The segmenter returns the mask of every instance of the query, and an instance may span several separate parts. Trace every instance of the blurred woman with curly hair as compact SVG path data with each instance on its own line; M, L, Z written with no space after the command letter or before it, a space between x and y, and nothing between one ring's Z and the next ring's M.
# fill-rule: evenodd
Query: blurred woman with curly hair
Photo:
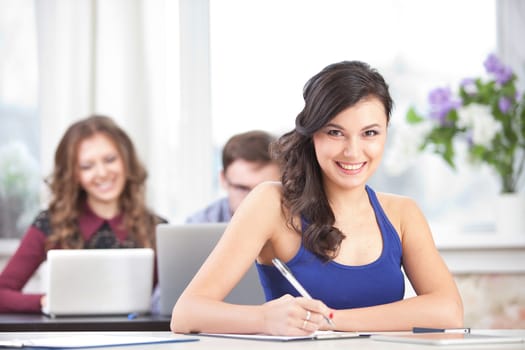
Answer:
M75 122L68 128L60 141L55 153L54 169L47 182L51 192L51 199L48 209L40 212L23 238L17 250L8 263L0 276L0 312L5 313L21 312L28 313L39 313L45 302L45 295L23 293L22 289L46 257L47 251L51 249L155 248L154 234L156 224L166 221L152 213L147 207L145 201L145 184L147 173L137 156L134 145L128 135L109 117L95 115Z

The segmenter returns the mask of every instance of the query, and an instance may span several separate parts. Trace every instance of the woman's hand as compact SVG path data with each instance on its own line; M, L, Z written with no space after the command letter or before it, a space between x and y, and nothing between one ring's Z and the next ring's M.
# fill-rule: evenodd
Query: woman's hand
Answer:
M310 334L320 329L331 329L325 318L330 316L332 312L325 304L318 300L310 299L302 297L293 297L287 294L279 298L266 303L263 306L265 333L272 335L279 335L298 336Z

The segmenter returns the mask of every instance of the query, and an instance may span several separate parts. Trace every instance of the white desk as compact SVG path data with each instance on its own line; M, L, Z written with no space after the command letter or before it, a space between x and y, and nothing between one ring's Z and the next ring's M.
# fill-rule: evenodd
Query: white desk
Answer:
M201 340L194 342L172 343L131 346L114 347L114 349L123 349L174 350L178 349L209 350L244 350L248 349L253 350L281 349L294 350L327 350L334 349L385 350L418 349L477 349L491 350L514 349L525 349L525 342L512 344L478 345L473 345L466 347L458 346L450 347L446 346L420 345L375 341L369 338L353 339L305 341L277 342L246 340L199 336L196 336ZM63 334L67 335L84 334L88 333L71 332L65 333L53 332L49 333L10 332L8 333L0 333L0 340L25 339L32 339L40 337L55 337ZM142 336L157 336L162 337L181 336L166 332L98 332L95 334L108 334L113 335L122 334ZM508 335L513 336L517 336L525 339L525 329L520 330L486 330L472 331L474 333Z

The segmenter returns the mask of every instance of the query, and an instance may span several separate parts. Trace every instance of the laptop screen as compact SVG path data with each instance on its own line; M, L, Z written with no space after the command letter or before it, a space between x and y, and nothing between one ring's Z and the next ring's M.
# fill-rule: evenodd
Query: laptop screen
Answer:
M61 249L48 251L47 258L46 297L47 304L42 311L46 314L54 316L79 315L108 315L127 314L133 312L147 313L150 309L154 268L154 251L149 248L139 248L135 249Z
M211 252L222 235L227 225L226 223L205 223L201 224L163 224L157 225L156 238L160 293L160 315L171 315L173 307L179 297ZM254 305L264 303L265 299L254 262L244 277L225 299L229 303Z

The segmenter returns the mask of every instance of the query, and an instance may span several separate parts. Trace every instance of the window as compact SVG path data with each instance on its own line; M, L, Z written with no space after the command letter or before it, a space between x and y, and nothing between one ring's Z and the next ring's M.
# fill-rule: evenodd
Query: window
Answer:
M20 238L33 219L38 209L40 185L41 181L39 167L39 125L37 113L37 71L36 34L33 1L29 0L4 0L0 13L0 48L2 53L0 57L0 216L0 238Z
M126 3L100 2L94 7L81 3L63 3L58 12L69 36L56 36L51 25L46 37L71 46L69 56L54 50L54 41L47 42L47 51L69 63L62 64L47 55L42 60L56 65L42 71L47 73L46 101L50 106L40 116L44 124L57 126L41 135L37 113L37 64L34 11L35 2L28 0L10 0L0 13L0 155L0 237L12 237L14 230L4 228L9 221L20 236L36 214L41 181L51 167L52 155L60 134L72 120L95 111L116 117L130 133L143 153L151 177L148 185L152 207L173 221L181 220L219 194L217 176L222 146L232 134L250 129L265 129L278 135L293 128L295 117L302 107L302 88L307 79L329 63L353 59L363 60L378 68L390 84L395 106L384 164L370 184L377 190L405 194L415 198L431 221L459 225L461 230L484 228L491 220L490 197L497 192L497 181L486 171L479 172L464 168L456 175L438 158L426 155L411 161L395 150L395 135L404 125L404 116L410 104L424 108L428 92L436 86L455 85L465 76L482 74L484 56L496 49L496 4L495 0L435 1L396 0L360 1L334 0L209 0L209 32L207 12L208 0L169 2ZM24 208L17 217L6 212L16 207L13 201L5 210L6 192L18 187L6 186L5 154L17 153L16 159L26 175L23 198ZM111 44L115 28L104 23L122 23L135 29L118 31L120 43L134 43L132 51L117 54L137 61L122 76L139 83L131 83L104 73L112 70L110 59L104 60L98 56L114 57L121 46ZM207 51L203 53L209 35L210 48L211 104L212 124L208 121L206 85ZM183 18L191 14L182 32L190 31L184 45L180 45L179 9ZM98 79L85 70L90 67L84 61L97 56ZM98 21L88 20L81 26L69 16L90 17L96 9ZM95 52L88 36L101 35L95 43L108 45ZM176 100L191 88L202 94L189 94L183 102ZM54 23L45 6L39 6L42 16ZM214 156L210 156L208 135L212 135ZM175 165L166 168L165 159L176 159ZM88 84L90 79L106 89L102 90ZM178 89L169 89L185 79L189 80ZM97 30L85 30L97 22ZM79 102L74 97L91 95ZM198 130L199 138L188 130ZM199 186L186 186L189 181Z
M210 0L210 32L212 111L214 141L221 145L234 133L255 128L261 128L280 134L293 128L295 117L302 107L302 88L307 79L330 63L345 60L362 60L377 68L389 83L395 103L388 145L382 166L370 184L377 190L408 195L416 199L431 222L445 223L461 231L486 229L491 223L490 196L497 194L497 182L490 174L465 168L455 174L437 157L426 155L410 161L393 149L396 132L403 127L405 115L410 104L424 108L428 92L438 86L455 86L465 76L484 74L483 61L487 54L496 50L496 13L494 0L436 1L396 0L392 1L300 0L265 0L261 1L225 0ZM472 16L473 7L477 15Z

